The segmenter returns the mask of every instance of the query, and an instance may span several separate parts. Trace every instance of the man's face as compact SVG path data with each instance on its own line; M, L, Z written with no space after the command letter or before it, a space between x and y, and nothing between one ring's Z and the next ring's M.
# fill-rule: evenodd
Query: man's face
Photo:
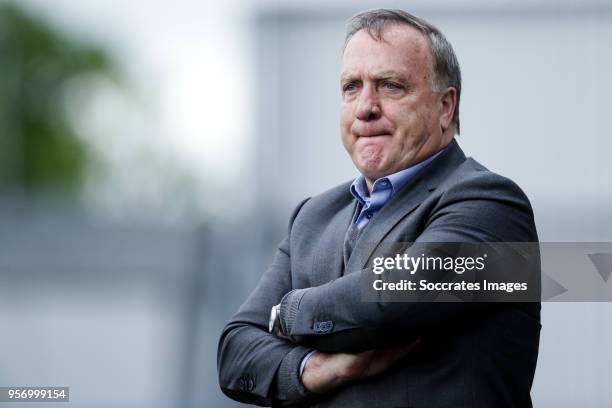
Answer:
M384 30L382 41L375 40L364 30L358 31L348 42L343 57L341 79L342 100L341 107L341 131L343 143L356 166L366 179L369 185L378 178L391 174L418 163L448 144L452 138L452 131L446 130L450 121L441 93L432 92L432 62L428 43L424 36L414 28L404 25L392 25Z

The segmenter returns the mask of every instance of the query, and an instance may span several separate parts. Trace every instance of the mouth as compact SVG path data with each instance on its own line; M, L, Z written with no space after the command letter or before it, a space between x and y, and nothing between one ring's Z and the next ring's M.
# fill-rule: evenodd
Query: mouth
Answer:
M389 144L391 139L391 134L386 134L382 134L360 135L356 135L355 146L360 149L377 148L381 148Z
M391 137L392 135L389 133L378 133L374 134L357 134L357 139L371 139L387 137Z

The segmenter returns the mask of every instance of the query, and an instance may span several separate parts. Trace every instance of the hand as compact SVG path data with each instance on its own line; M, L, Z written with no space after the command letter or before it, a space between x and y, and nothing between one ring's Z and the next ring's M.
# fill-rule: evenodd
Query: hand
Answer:
M421 341L417 339L416 341L408 345L384 349L376 349L356 354L315 352L307 361L302 376L302 382L309 391L316 393L325 393L350 381L378 375L384 372L409 353Z

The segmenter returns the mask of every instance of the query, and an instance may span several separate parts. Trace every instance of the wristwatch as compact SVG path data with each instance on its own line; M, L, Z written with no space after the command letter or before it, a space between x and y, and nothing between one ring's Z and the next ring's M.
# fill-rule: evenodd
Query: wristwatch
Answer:
M285 337L282 332L282 328L280 322L280 304L279 304L272 307L270 315L269 326L269 332L274 335L278 337Z

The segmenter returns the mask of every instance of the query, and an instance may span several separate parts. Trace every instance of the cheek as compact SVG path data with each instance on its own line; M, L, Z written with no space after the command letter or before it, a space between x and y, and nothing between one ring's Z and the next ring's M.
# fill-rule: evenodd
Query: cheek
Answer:
M340 123L340 128L342 141L347 149L355 143L355 137L351 133L351 127L353 123L354 118L347 108L343 107L341 108Z
M423 134L430 120L430 117L427 111L418 107L414 107L413 109L405 111L403 115L397 117L397 122L396 120L397 128L401 134L400 141L402 145L409 145L418 144L422 134Z
M351 107L345 104L342 104L341 107L340 116L340 120L341 126L344 130L345 127L350 127L354 118Z

